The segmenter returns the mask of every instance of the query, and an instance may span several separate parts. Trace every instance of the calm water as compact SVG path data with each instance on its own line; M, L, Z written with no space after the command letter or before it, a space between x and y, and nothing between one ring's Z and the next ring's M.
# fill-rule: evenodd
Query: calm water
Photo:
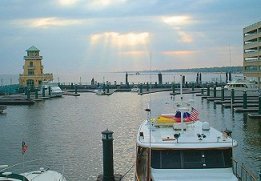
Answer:
M173 106L173 102L170 98L169 92L164 92L148 95L140 96L134 93L115 93L110 96L99 96L89 93L84 93L79 97L64 96L63 98L58 98L39 102L32 106L8 106L5 114L0 116L0 143L1 147L0 158L0 164L7 164L11 165L22 161L21 146L22 139L28 144L29 148L24 157L25 161L40 159L39 161L27 163L24 169L20 166L13 169L12 171L23 172L29 169L36 169L43 165L50 168L64 173L68 180L95 180L98 174L102 173L102 151L101 132L108 128L114 132L114 165L116 173L124 174L134 164L135 158L135 141L137 129L142 120L146 118L146 113L144 110L149 103L152 110L152 117L161 113L171 112ZM224 109L220 106L214 107L214 104L194 95L184 95L185 99L195 99L195 107L201 112L200 118L209 122L214 127L222 130L227 128L233 131L232 136L238 141L239 145L235 150L235 155L236 159L241 160L256 174L261 168L261 122L257 120L248 120L247 117L240 113L231 113L230 109ZM133 180L134 169L132 169L124 180ZM180 97L175 97L176 101Z

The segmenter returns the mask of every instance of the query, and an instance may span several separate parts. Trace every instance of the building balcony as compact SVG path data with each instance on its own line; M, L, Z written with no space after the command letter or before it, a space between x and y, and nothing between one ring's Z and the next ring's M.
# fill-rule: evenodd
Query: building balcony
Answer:
M27 60L42 60L43 57L41 56L24 56L24 59Z
M260 56L261 56L261 51L254 51L252 52L247 52L243 54L243 57L246 58L254 58Z
M256 42L250 42L246 44L244 44L244 50L249 49L256 48L257 47L261 47L261 42L254 41Z
M45 73L47 74L37 75L29 75L19 74L19 77L22 78L27 79L31 78L43 80L46 79L53 79L53 74L51 73Z
M244 39L244 42L252 40L256 40L256 42L261 35L259 34L261 33L254 33L256 34L251 34L244 36L243 41Z

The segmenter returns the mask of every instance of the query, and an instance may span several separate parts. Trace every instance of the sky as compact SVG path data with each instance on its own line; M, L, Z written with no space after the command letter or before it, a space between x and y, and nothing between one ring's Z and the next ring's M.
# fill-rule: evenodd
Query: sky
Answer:
M164 69L234 66L242 66L243 62L242 51L243 28L261 20L261 5L260 0L45 0L41 1L31 0L0 0L0 74L18 74L23 72L24 57L27 49L33 45L40 50L40 54L43 58L44 72L61 73L68 74L90 72L107 72Z

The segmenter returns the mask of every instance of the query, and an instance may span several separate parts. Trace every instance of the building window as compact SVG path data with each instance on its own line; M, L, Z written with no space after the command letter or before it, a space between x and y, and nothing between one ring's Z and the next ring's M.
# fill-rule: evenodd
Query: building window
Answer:
M29 69L28 71L28 75L34 75L34 70Z
M30 62L30 67L33 67L33 62Z
M258 67L256 66L246 66L245 69L245 71L253 72L258 71Z

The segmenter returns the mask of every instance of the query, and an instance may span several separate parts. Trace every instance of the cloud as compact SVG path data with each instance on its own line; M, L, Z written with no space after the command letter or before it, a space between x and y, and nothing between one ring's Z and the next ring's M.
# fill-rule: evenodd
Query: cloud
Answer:
M161 54L169 56L185 56L190 55L195 53L195 51L183 50L179 50L177 51L162 51Z
M91 8L100 9L110 6L120 4L126 2L126 0L90 0L92 1L88 3L88 6Z
M115 47L131 47L141 45L147 45L149 42L150 38L150 34L147 32L135 33L133 32L127 33L109 32L105 32L103 33L95 34L91 35L90 40L92 45L99 44L99 43L103 44L106 43L110 44Z
M59 0L57 1L59 5L60 4L62 6L72 6L78 3L80 1L78 0Z
M195 22L191 16L165 16L160 18L163 20L161 21L173 28L176 32L180 38L180 41L185 43L189 43L193 42L193 37L188 33L183 30L185 26L188 26L194 24Z
M66 19L54 17L47 17L45 18L38 18L32 19L20 20L16 20L11 23L13 24L17 24L23 26L34 28L45 28L54 27L65 26L69 26L78 24L82 24L83 22L83 20L71 19Z
M132 50L134 51L124 51L119 53L120 55L125 56L132 56L137 57L144 56L148 55L148 51Z
M182 27L182 26L191 25L194 21L193 22L192 17L188 16L163 16L162 19L163 22L168 25L176 29Z

